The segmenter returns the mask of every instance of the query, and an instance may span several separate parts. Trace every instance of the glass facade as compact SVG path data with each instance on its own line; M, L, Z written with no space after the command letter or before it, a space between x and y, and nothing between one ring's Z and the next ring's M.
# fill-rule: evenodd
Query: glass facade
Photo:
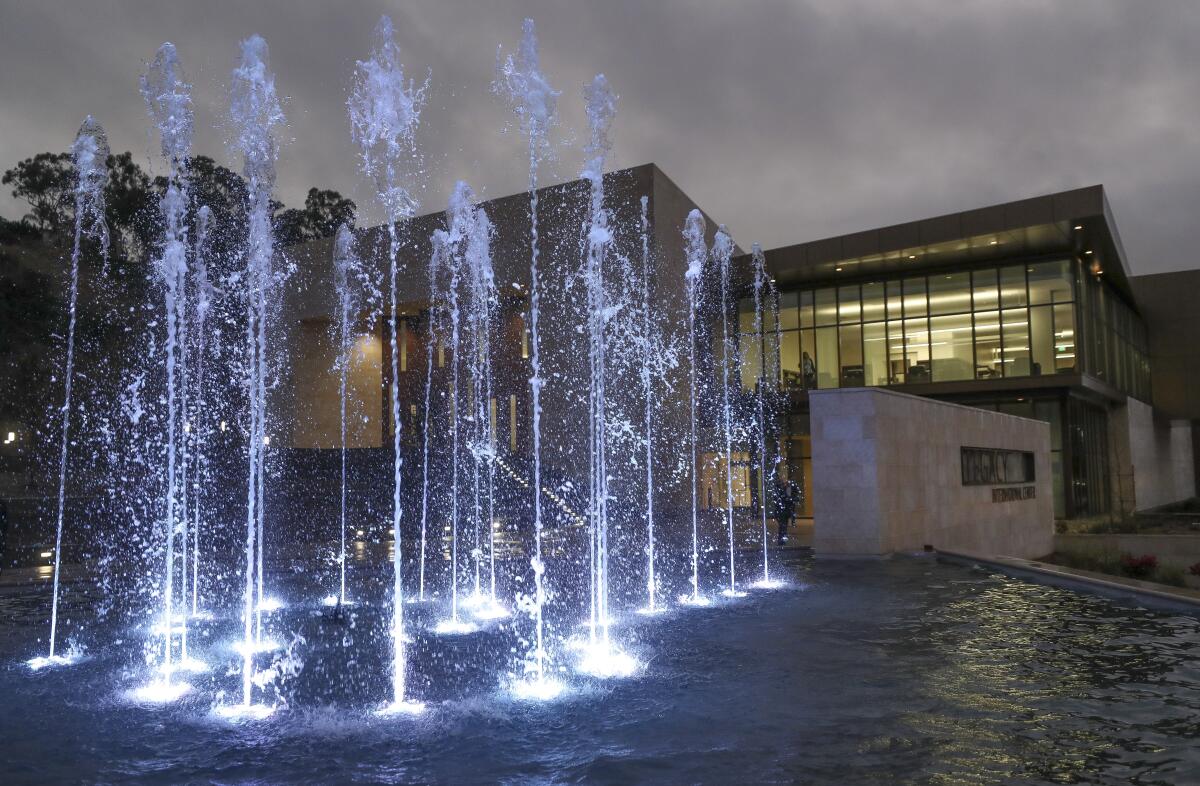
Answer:
M776 371L783 387L797 390L1044 376L1087 372L1136 397L1149 400L1149 368L1144 324L1132 309L1097 276L1085 274L1082 264L1070 258L947 272L784 292L779 301L779 367ZM775 327L770 313L764 318L764 347L755 346L752 300L740 302L741 355L746 361L741 380L748 390L757 382L762 357L775 358Z
M1085 368L1088 373L1143 401L1150 401L1150 371L1147 350L1147 331L1142 319L1097 276L1081 274L1078 288L1082 294L1083 333L1085 337L1086 357Z

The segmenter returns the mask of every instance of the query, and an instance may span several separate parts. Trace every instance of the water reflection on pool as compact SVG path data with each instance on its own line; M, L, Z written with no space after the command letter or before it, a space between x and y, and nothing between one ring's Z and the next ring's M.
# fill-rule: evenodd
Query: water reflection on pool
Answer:
M623 629L646 666L629 679L609 681L570 676L561 698L545 704L512 699L504 687L504 632L498 628L425 647L417 635L414 671L447 688L418 715L378 716L363 698L384 691L356 676L370 673L383 652L345 660L341 650L360 652L371 617L364 605L358 627L330 623L318 600L281 609L284 629L304 632L303 666L289 693L291 705L255 722L232 723L214 717L206 679L218 686L224 674L188 676L195 689L178 703L150 708L122 699L139 674L130 641L68 669L31 673L16 664L36 648L47 596L28 589L0 594L0 653L8 666L0 685L0 741L8 784L57 780L169 782L566 782L1073 783L1196 783L1200 760L1200 625L1196 618L1129 607L1111 601L921 557L868 563L792 561L793 588L654 616L628 614Z

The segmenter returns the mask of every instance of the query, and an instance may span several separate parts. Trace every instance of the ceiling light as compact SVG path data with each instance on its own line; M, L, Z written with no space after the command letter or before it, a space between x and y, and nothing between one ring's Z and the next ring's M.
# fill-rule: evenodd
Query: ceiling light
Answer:
M997 245L999 241L994 239L990 241L990 245Z
M909 255L908 258L909 259L911 260L916 259L916 255Z
M835 267L835 272L842 272L843 268L841 267Z
M1087 250L1083 253L1085 253L1085 255L1092 255L1093 253L1093 251L1091 250Z
M1075 225L1074 228L1077 231L1081 231L1083 228L1084 227L1080 224L1081 225Z

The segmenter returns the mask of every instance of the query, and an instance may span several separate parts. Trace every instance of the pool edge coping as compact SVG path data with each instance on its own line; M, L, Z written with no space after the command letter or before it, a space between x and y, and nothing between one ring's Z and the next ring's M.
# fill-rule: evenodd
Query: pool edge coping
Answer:
M1194 613L1200 613L1200 591L1183 588L1175 588L1078 569L1060 566L1035 560L1002 556L988 556L945 550L936 550L937 558L961 564L969 563L986 565L1006 573L1012 573L1044 583L1092 592L1109 597L1126 600L1133 598L1159 607L1166 606L1176 610L1182 609Z

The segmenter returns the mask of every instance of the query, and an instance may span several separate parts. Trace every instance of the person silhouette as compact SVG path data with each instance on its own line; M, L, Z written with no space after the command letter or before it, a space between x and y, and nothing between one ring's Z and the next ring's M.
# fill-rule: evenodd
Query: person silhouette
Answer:
M805 389L815 389L817 376L815 364L808 352L803 352L802 357L802 376Z

